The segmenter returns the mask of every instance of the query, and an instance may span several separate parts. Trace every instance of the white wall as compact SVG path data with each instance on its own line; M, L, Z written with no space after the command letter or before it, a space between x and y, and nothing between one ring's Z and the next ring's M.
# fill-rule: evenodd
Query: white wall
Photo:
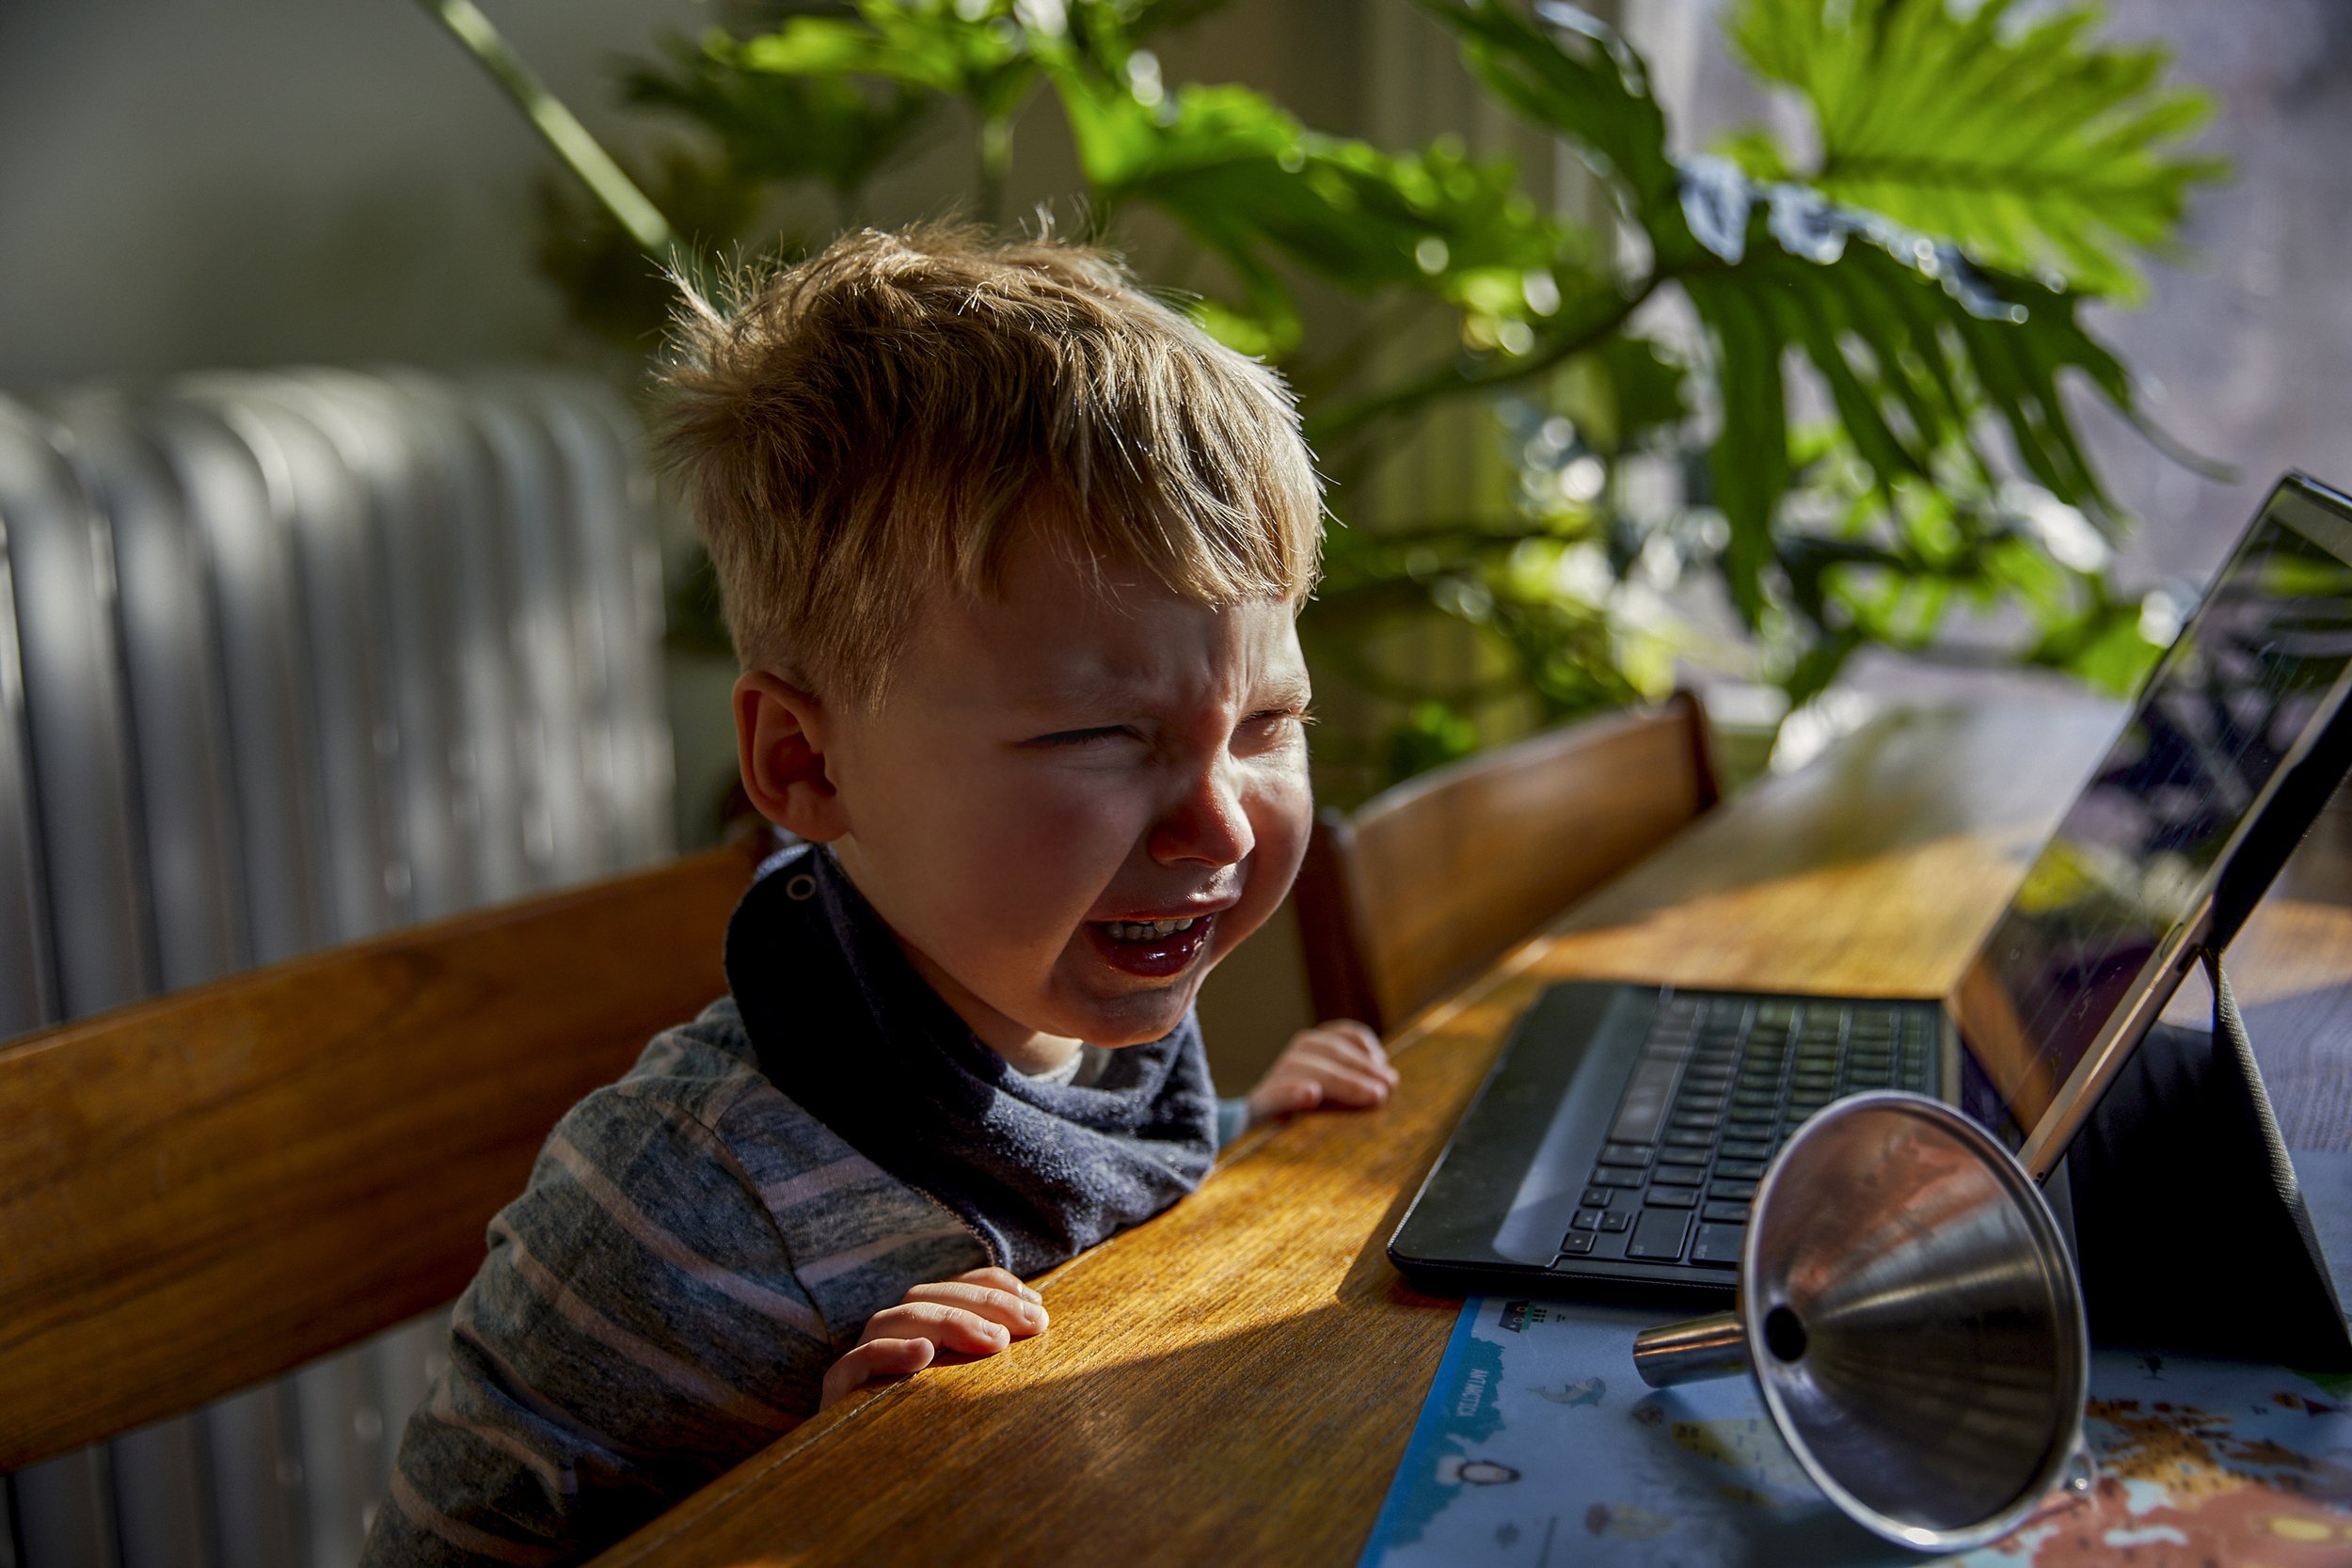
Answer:
M0 5L0 388L32 392L98 375L141 376L196 367L375 357L444 364L554 352L563 341L558 303L531 268L530 186L548 155L485 76L413 0L8 0ZM704 9L685 0L490 0L493 19L599 132L614 129L607 63L623 49L639 49L665 19L698 25Z
M2238 467L2236 482L2214 485L2158 457L2134 434L2104 420L2094 430L2095 446L2120 497L2144 519L2141 541L2125 555L2125 571L2209 575L2280 470L2295 466L2352 491L2352 7L2342 0L2114 0L2114 35L2168 40L2177 52L2181 76L2217 92L2221 110L2200 148L2233 161L2235 181L2196 197L2184 236L2191 251L2180 263L2153 269L2153 296L2140 311L2098 311L2093 325L2160 388L2159 420L2199 451Z

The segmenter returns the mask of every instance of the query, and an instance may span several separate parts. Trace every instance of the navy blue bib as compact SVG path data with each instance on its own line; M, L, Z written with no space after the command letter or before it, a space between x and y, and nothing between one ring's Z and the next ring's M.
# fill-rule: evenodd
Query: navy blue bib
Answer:
M1214 1163L1217 1109L1195 1016L1159 1040L1115 1050L1089 1086L1041 1084L1010 1069L922 979L884 923L822 846L799 846L770 860L729 920L724 970L766 1077L880 1167L952 1209L973 1227L998 1264L1030 1276L1159 1212L1197 1187Z

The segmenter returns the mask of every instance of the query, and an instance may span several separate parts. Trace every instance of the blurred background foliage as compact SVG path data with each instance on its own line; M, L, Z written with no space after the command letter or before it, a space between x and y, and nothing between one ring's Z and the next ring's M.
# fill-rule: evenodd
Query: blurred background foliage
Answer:
M1802 705L1873 645L1923 658L2050 667L2114 690L2137 680L2185 609L2109 580L2110 545L2127 523L2085 453L2063 388L2077 380L2183 463L2199 464L2147 423L2131 372L2081 325L2086 302L2140 297L2139 257L2169 255L2191 188L2227 171L2180 150L2211 108L2203 94L2168 86L2163 50L2103 46L2097 10L1932 0L1731 0L1724 19L1731 49L1758 80L1802 107L1795 136L1754 126L1679 160L1640 54L1595 16L1553 0L1418 0L1494 103L1579 154L1602 196L1577 214L1531 194L1512 161L1473 157L1451 135L1402 151L1316 131L1256 90L1165 80L1152 40L1199 17L1215 0L859 0L855 5L742 4L701 38L666 38L622 73L626 102L676 129L666 148L629 171L668 226L660 243L589 183L548 183L540 257L577 319L639 363L658 353L671 290L646 253L695 274L809 251L870 212L876 180L947 139L970 147L965 210L1001 224L1008 170L1039 109L1059 120L1081 182L1049 209L1062 230L1119 245L1223 341L1278 363L1297 389L1334 513L1325 585L1300 622L1327 721L1317 736L1321 787L1339 803L1521 730L1717 676L1768 684ZM1503 478L1448 515L1395 515L1372 503L1414 426L1470 408ZM675 636L723 645L706 572L687 575L672 610ZM453 27L486 63L496 41Z

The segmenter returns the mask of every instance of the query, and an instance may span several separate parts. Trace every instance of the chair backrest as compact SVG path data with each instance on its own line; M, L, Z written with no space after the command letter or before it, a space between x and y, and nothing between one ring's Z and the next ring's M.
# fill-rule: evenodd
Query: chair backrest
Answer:
M1295 893L1316 1015L1359 1018L1385 1033L1398 1027L1592 889L1639 860L1720 798L1710 734L1696 699L1680 692L1654 710L1613 714L1552 730L1406 782L1367 801L1353 816L1326 812L1318 819Z
M624 1071L654 1032L688 1019L726 989L719 961L726 915L747 883L760 840L753 839L656 869L320 953L24 1037L0 1050L0 1471L25 1465L202 1403L399 1323L453 1296L481 1262L486 1221L521 1188L546 1132L570 1102Z

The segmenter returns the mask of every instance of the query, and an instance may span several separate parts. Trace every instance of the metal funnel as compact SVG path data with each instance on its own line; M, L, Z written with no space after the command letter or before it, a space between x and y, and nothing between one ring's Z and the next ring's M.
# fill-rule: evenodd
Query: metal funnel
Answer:
M2057 1487L2087 1491L2092 1471L2083 1432L2089 1365L2088 1338L2074 1262L2038 1190L2006 1149L1961 1114L1918 1095L1874 1092L1836 1102L1807 1121L1769 1167L1752 1207L1735 1311L1646 1331L1634 1343L1635 1367L1653 1387L1753 1369L1772 1419L1804 1468L1846 1514L1884 1538L1923 1550L1962 1551L1996 1540L2036 1514Z

